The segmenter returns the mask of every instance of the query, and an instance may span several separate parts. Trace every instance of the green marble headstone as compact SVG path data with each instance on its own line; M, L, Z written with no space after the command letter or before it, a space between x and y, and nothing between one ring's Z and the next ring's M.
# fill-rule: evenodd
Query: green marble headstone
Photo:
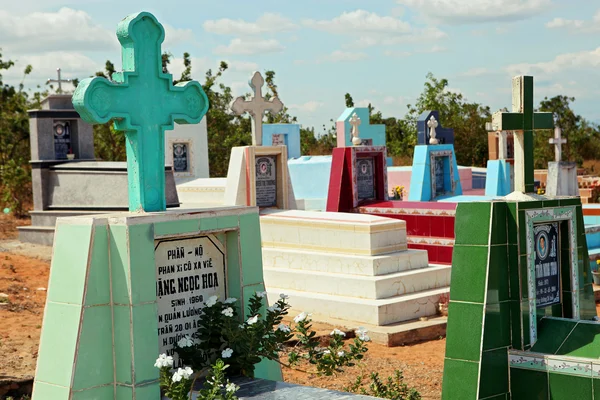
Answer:
M114 120L115 128L125 132L129 183L129 211L164 211L166 207L164 187L164 131L173 129L173 123L199 123L208 108L208 99L200 84L194 80L173 86L172 75L162 72L161 44L164 39L164 29L154 16L145 12L128 16L119 23L117 30L117 36L122 48L123 71L113 74L113 82L101 77L90 78L82 80L73 95L73 105L84 121L93 124L99 124Z
M235 297L239 315L246 320L249 299L257 291L264 291L259 216L256 207L230 207L196 210L165 211L164 180L164 131L172 126L173 121L198 123L207 110L208 101L200 85L194 81L173 87L170 75L162 73L160 44L164 38L164 29L150 13L139 13L126 18L119 24L118 37L122 45L125 72L114 75L115 82L95 78L83 81L77 89L73 101L82 117L91 123L103 123L113 118L118 129L124 130L127 136L130 212L57 219L52 261L33 392L33 400L160 400L159 371L153 365L160 352L169 352L181 336L195 331L195 318L209 296ZM264 360L256 368L256 377L277 380L282 378L278 363Z

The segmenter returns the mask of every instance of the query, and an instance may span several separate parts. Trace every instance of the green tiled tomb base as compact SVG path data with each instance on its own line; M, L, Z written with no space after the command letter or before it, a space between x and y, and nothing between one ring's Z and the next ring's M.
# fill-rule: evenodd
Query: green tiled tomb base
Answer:
M588 382L582 383L581 394L592 388L592 358L600 358L600 335L596 340L596 332L600 333L600 323L590 321L596 314L580 201L577 197L553 200L525 201L502 201L458 204L456 215L456 236L453 257L446 350L442 394L444 400L509 399L559 399L565 393L562 389L569 378L580 379L579 375L569 370L544 370L545 378L537 375L543 371L526 369L523 365L515 367L513 361L517 355L537 353L549 357L588 358L582 363L589 366ZM543 308L537 308L536 297L533 241L528 241L536 223L557 223L561 252L557 256L560 262L560 303ZM529 379L546 383L545 389L533 392L528 383ZM576 399L593 399L586 395Z
M235 207L207 211L152 213L128 213L59 219L56 230L47 301L45 310L33 396L34 400L97 399L133 399L159 399L158 369L153 366L159 351L156 286L155 239L163 239L212 235L226 250L227 296L239 299L237 305L246 312L249 298L256 291L264 291L258 210L254 208ZM256 377L281 381L279 364L265 360L256 367Z

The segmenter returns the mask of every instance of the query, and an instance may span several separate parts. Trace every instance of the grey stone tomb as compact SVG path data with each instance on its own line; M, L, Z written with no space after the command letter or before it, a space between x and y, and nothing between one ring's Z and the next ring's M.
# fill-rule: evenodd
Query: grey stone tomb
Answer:
M31 217L31 226L18 227L20 241L49 245L53 243L56 218L61 217L111 212L128 210L128 197L127 166L126 162L104 162L96 160L94 154L93 127L81 120L79 114L74 110L71 100L72 94L53 94L42 100L42 108L28 111L30 120L31 163L32 173L33 209L30 213ZM179 207L179 202L171 165L165 167L167 207Z

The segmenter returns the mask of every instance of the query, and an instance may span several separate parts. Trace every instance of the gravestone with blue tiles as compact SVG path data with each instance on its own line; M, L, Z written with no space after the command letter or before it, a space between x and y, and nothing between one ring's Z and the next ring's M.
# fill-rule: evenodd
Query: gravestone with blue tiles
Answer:
M355 113L361 122L360 135L362 141L361 145L368 146L386 146L386 133L384 124L370 124L370 115L368 107L352 107L346 109L337 120L336 123L337 147L350 147L355 145L352 141L352 130L351 119ZM392 166L392 158L388 156L386 160L388 166Z
M262 130L263 132L263 146L278 146L285 145L287 148L287 155L288 159L295 158L299 158L301 155L300 128L300 124L263 124Z
M596 310L580 198L541 196L534 193L533 176L533 135L536 130L552 128L553 122L551 113L535 113L533 106L533 77L519 76L513 78L513 112L498 112L493 115L492 124L495 131L515 131L515 177L515 191L501 200L457 204L455 230L442 395L443 400L508 399L600 399L600 323L596 322Z
M408 201L434 201L446 197L462 195L462 188L453 144L454 140L453 129L445 128L440 129L443 135L438 134L440 130L439 116L437 110L421 114L418 124L418 140L419 144L415 146ZM427 120L420 120L427 116Z
M164 29L152 14L143 12L126 17L118 25L117 36L122 48L123 72L114 74L111 81L98 77L82 81L73 95L73 105L85 121L94 124L114 121L115 127L126 134L130 212L59 219L57 223L50 276L33 393L34 400L91 399L160 399L159 372L153 365L159 353L173 353L173 346L182 336L195 332L198 315L208 297L214 295L237 298L242 316L252 293L264 289L258 212L256 208L238 207L204 210L166 212L164 173L164 130L172 129L173 123L198 123L208 109L208 100L199 83L195 81L173 85L171 75L163 73L161 65L161 44L164 39ZM258 377L280 379L280 369L272 362L263 362L257 367Z
M436 139L438 140L438 144L454 144L454 130L451 128L446 128L441 125L438 111L435 110L431 111L424 111L417 119L417 145L428 145L430 137L430 128L428 124L432 117L438 124L436 128Z

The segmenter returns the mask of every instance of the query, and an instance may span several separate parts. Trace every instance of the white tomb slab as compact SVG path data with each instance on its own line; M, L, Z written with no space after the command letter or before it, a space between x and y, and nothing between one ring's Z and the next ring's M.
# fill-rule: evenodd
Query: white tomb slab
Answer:
M369 324L379 326L388 325L436 315L439 296L448 293L451 265L429 265L426 250L407 250L406 222L400 220L362 214L337 213L294 210L262 210L260 219L263 254L263 270L266 288L270 302L278 298L279 293L289 294L292 313L303 311L313 313L313 318L318 321L343 320L349 325Z
M174 129L165 133L165 160L167 165L172 165L175 178L176 184L192 181L199 178L209 178L209 170L208 147L206 118L203 118L199 124L174 124Z

